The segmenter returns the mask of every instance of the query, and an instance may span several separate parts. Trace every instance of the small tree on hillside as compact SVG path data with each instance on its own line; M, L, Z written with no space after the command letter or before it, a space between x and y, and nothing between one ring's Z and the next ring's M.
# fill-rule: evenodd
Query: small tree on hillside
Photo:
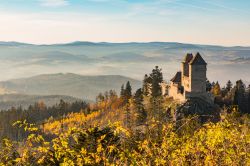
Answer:
M134 96L133 100L135 108L136 114L136 124L139 125L143 124L145 122L147 115L146 111L143 104L143 93L141 88L137 90Z
M239 110L245 113L247 112L247 103L245 95L245 86L243 82L241 81L243 80L238 80L237 82L236 80L235 91L233 99L233 103L234 105L238 105L239 106Z
M160 138L161 136L162 124L164 117L164 109L163 102L164 104L162 93L162 89L161 85L163 82L163 76L162 71L157 65L152 71L152 72L150 75L150 76L152 80L152 94L151 94L149 110L147 111L148 115L149 123L155 123L153 124L157 126L156 135L156 137Z
M120 93L120 97L123 98L125 97L125 93L124 84L122 84Z
M127 100L129 100L132 96L132 88L129 81L126 83L126 87L124 93L124 94Z
M162 91L161 84L163 81L162 69L159 69L159 68L157 65L154 70L153 68L151 75L150 73L150 77L152 78L152 95L153 97L157 97L162 95Z
M143 89L142 87L143 94L144 96L148 96L151 95L152 91L152 78L146 74L145 75L143 81Z
M124 96L123 98L125 106L124 108L125 110L125 117L126 125L129 129L130 128L132 123L131 120L131 115L130 106L130 102L132 95L132 88L129 81L126 84L126 86L124 90Z
M228 92L232 89L232 85L233 85L230 80L229 80L226 85L226 88Z
M212 93L216 96L220 96L221 95L221 91L220 84L219 85L218 80L213 87L211 91L212 91Z
M206 91L209 92L211 91L212 87L212 85L208 79L206 82Z
M100 92L96 98L96 101L97 103L102 102L106 99L105 98L103 94L101 93Z

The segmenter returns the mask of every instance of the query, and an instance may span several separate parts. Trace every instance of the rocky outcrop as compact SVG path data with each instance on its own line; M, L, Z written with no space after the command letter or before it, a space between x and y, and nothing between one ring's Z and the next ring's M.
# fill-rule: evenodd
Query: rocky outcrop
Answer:
M219 114L220 112L219 106L211 102L199 97L192 97L182 104L178 106L177 107L175 112L174 119L176 121L178 121L183 118L192 115L197 115L201 121L202 122L211 121L215 122L219 120L220 118Z

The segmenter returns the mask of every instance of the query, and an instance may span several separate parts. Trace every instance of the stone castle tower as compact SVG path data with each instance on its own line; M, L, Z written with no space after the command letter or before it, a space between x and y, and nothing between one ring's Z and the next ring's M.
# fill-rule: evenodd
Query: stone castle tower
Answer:
M206 74L207 68L207 64L198 52L195 56L191 54L187 54L181 64L181 71L177 72L176 74L171 80L169 91L169 96L173 97L175 99L182 101L186 101L186 99L194 97L199 97L203 98L207 100L210 99L207 92L206 91L206 78L207 80Z

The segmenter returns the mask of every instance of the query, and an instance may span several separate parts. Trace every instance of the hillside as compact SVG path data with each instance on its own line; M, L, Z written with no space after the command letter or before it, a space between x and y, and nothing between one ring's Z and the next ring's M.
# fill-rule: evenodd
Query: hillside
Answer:
M208 76L209 80L214 81L220 80L223 84L230 79L235 83L235 80L240 78L248 82L250 77L249 73L250 67L249 63L250 53L250 47L228 47L208 45L192 44L168 42L131 43L108 43L76 42L63 44L45 45L36 45L13 42L0 42L0 61L1 81L6 80L32 76L45 73L51 74L52 73L68 72L86 75L122 75L141 80L144 73L146 72L150 72L150 69L157 65L163 68L163 73L166 80L169 80L177 70L179 70L179 63L184 54L191 52L200 52L201 54L209 65ZM231 73L230 78L227 73Z
M34 95L60 95L73 96L81 99L88 100L95 100L96 97L100 92L104 92L112 89L118 91L119 93L121 85L129 81L130 81L134 90L141 86L141 82L130 78L117 75L92 76L85 76L69 73L65 74L52 74L40 75L32 77L12 80L0 82L0 87L9 91L12 91L16 93Z
M25 109L29 107L28 106L32 105L35 103L39 102L43 102L47 105L45 106L51 106L59 103L61 99L67 102L71 103L76 101L80 101L80 99L74 97L59 95L52 95L48 96L34 95L14 94L7 94L3 95L0 95L0 110L6 110L12 108L10 107L14 107L18 108L20 106Z

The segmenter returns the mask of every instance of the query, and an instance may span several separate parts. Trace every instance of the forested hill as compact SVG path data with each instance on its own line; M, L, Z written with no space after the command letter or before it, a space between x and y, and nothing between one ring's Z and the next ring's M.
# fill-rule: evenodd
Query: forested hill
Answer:
M86 100L95 100L96 96L101 92L107 91L111 89L119 91L121 86L125 82L129 81L133 85L134 89L136 89L141 86L141 82L127 77L116 75L91 76L86 76L69 73L65 74L58 73L60 74L52 74L40 75L32 77L12 80L0 82L0 88L12 93L16 93L34 95L64 95L71 96L79 98Z
M81 99L69 96L61 95L51 95L47 96L35 95L15 94L3 94L5 95L0 95L0 110L7 110L13 107L17 108L21 106L22 108L27 109L29 106L39 102L43 102L47 106L52 106L59 103L61 99L62 100L66 102L71 103L78 101L81 101Z

